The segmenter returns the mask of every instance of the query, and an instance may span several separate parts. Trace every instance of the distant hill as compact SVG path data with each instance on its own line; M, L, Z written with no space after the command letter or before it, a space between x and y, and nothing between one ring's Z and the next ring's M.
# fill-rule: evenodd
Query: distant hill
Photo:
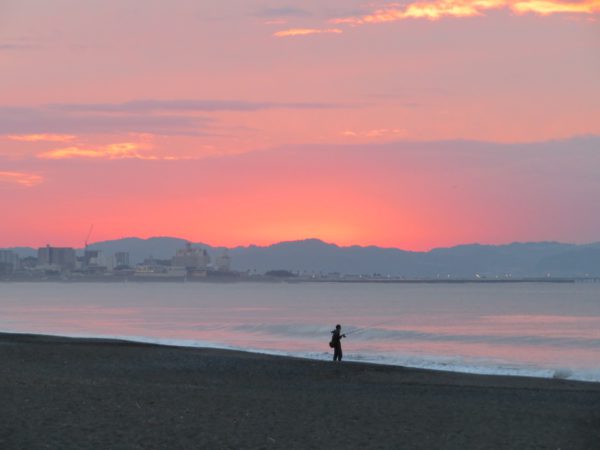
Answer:
M32 248L28 247L11 247L13 248L9 248L5 249L8 250L12 251L18 255L22 258L29 257L37 257L37 249Z
M94 250L99 250L109 254L124 251L129 253L130 262L134 264L141 262L147 258L162 259L169 259L174 256L177 250L183 248L188 241L183 239L170 237L155 237L147 239L143 239L134 237L99 242L89 245L88 248ZM199 244L206 248L209 247Z
M474 244L445 248L439 248L426 252L413 252L392 248L352 246L343 247L316 239L309 239L279 243L268 246L252 246L230 248L214 247L201 243L192 244L206 249L214 258L226 250L232 258L232 269L262 273L271 270L287 270L298 272L361 274L375 274L414 277L473 277L477 275L484 277L492 277L510 274L514 277L543 276L600 276L600 243L578 245L553 242L515 243L504 245L486 245ZM183 248L187 241L183 239L170 237L157 237L146 239L132 237L94 243L88 247L112 254L118 251L129 252L131 262L135 264L147 258L170 259L178 249ZM12 250L23 256L36 255L36 249L21 247Z
M348 274L377 274L412 277L442 277L446 276L471 278L475 276L490 277L509 275L515 277L570 276L600 275L600 244L578 245L551 242L529 243L517 243L496 246L475 244L435 249L428 252L413 252L390 248L352 246L342 247L313 239L301 241L286 242L264 247L238 247L230 250L234 267L245 270L249 269L263 272L273 269L285 269L294 271L337 272Z

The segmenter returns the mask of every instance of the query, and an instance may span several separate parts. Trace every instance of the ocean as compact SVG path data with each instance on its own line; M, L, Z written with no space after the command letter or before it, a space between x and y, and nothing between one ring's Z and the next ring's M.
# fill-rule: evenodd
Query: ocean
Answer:
M330 332L338 322L347 336L343 341L344 360L369 362L458 372L564 378L600 382L600 283L463 283L459 284L347 283L257 283L0 283L0 331L80 337L101 337L173 345L223 348L324 360L331 359Z

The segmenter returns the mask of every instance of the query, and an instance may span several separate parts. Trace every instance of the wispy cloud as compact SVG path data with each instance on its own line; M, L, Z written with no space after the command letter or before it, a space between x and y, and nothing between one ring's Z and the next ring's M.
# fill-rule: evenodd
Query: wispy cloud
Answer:
M61 104L55 104L47 105L51 108L65 111L76 112L130 113L184 112L188 113L201 112L219 112L236 111L247 112L276 109L326 109L341 108L345 105L317 102L263 102L231 100L137 100L119 103Z
M27 49L31 48L30 46L19 44L0 44L0 51L3 50L16 50Z
M137 113L133 111L127 114L107 114L103 112L97 112L81 113L81 111L56 108L46 106L24 108L0 107L0 135L66 134L116 134L133 132L172 135L202 135L207 127L213 120L207 117L193 116L186 114L169 114L155 115L144 112Z
M551 1L528 0L524 1L517 1L511 4L511 9L518 13L526 13L531 12L543 15L562 13L593 14L600 12L600 0L590 0L578 2L560 1Z
M70 135L99 134L146 133L158 135L171 135L190 136L213 135L214 125L217 120L212 114L222 112L242 112L249 113L270 110L314 110L355 108L359 105L318 102L282 102L260 101L224 100L158 100L149 99L115 103L83 103L51 104L34 107L0 107L0 135L10 135L14 140L33 141L58 141Z
M322 29L310 28L292 28L285 30L279 31L274 33L273 36L278 38L303 36L319 34L340 34L344 32L341 29L337 28Z
M75 159L100 160L120 160L131 159L155 161L189 160L203 157L197 154L192 156L183 156L165 153L156 148L151 141L151 136L140 135L143 141L133 142L123 142L100 145L77 144L65 147L45 151L37 154L38 159L55 160Z
M44 159L70 159L77 158L100 159L158 159L158 157L144 154L143 151L149 148L143 144L128 142L123 143L118 143L101 146L73 146L51 150L38 154L38 157Z
M25 43L0 43L0 51L12 51L29 50L38 48L40 48L36 45Z
M16 184L17 185L27 187L33 187L43 182L43 177L39 175L30 173L6 171L0 171L0 183Z
M340 133L344 136L354 138L392 138L396 139L402 136L406 133L405 130L400 129L396 128L379 128L370 130L362 131L347 130Z
M39 49L40 45L34 38L30 37L20 36L22 37L6 37L0 41L0 51L15 51L26 50Z
M274 18L283 17L308 17L312 15L308 10L302 9L294 7L279 7L277 8L265 8L258 11L256 15L260 17L276 17Z
M27 134L25 135L8 135L7 138L11 140L17 141L28 142L64 142L71 141L76 138L74 135L60 134Z
M410 19L421 19L436 20L446 17L470 17L484 15L485 11L495 9L509 9L517 14L534 13L541 15L547 15L560 13L593 14L600 12L600 0L585 0L579 1L557 0L439 0L435 1L414 2L403 5L395 4L391 6L377 9L367 15L336 18L329 20L333 24L346 24L355 25L374 24L392 22Z

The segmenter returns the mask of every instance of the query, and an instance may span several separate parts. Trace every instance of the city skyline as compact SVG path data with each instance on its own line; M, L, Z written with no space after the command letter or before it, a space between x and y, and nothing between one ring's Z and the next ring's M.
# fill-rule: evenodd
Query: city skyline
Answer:
M131 238L95 243L83 249L48 246L37 248L0 249L0 278L11 281L50 281L54 280L89 281L122 281L126 279L160 281L189 278L199 280L228 277L229 282L245 274L256 280L266 280L261 276L290 277L301 276L304 281L345 279L374 281L409 280L459 280L550 281L554 282L597 281L600 274L600 242L584 245L567 244L554 242L518 243L496 246L472 245L435 249L428 252L408 252L400 249L356 246L342 247L314 239L301 241L280 243L265 247L252 246L231 248L213 247L208 244L195 243L172 237L146 239Z
M93 242L129 236L174 236L228 247L315 238L341 245L371 245L417 251L477 242L484 244L542 241L585 243L600 241L600 115L599 0L489 1L362 2L353 0L268 2L234 0L223 3L180 0L168 3L127 0L117 3L6 1L0 7L0 79L5 87L0 105L0 202L5 213L0 221L0 247L56 245L82 247L90 225L94 223Z

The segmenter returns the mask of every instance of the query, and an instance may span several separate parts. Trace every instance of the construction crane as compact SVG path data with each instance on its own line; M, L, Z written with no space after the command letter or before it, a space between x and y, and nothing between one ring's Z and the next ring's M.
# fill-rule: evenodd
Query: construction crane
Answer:
M94 224L91 224L90 228L86 237L84 244L84 250L87 250L88 246L88 242L94 227Z

